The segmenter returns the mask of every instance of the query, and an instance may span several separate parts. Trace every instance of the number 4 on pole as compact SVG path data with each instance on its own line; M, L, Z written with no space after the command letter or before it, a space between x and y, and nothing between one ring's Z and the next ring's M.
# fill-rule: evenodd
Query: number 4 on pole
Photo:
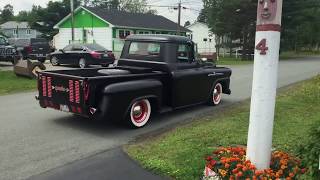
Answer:
M256 49L259 50L260 50L260 54L262 55L266 55L268 53L266 52L268 49L268 47L266 47L266 39L262 39L256 46Z

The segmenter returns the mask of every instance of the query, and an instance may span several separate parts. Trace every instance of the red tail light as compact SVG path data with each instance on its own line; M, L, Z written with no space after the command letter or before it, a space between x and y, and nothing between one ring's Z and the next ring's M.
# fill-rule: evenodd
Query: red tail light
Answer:
M25 47L26 52L30 54L31 52L32 54L32 47L30 46L26 46L28 47Z
M51 77L47 77L47 87L48 93L48 97L52 97L52 88L51 81Z
M69 100L70 102L74 102L74 84L73 80L69 80Z
M112 57L111 58L115 59L114 53L112 51L108 51L107 53L108 57Z
M94 51L93 51L90 53L93 58L101 59L102 58L102 54Z
M76 103L80 103L80 88L79 81L75 81L75 101Z
M47 96L47 89L46 85L47 85L46 81L46 77L44 76L42 76L42 94L43 96Z

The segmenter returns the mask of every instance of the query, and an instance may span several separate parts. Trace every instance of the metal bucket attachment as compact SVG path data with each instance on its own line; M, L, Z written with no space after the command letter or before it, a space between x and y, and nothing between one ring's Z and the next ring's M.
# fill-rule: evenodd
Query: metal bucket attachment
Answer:
M45 70L46 68L43 63L40 62L35 60L19 60L15 63L14 68L14 73L18 76L23 76L31 78L37 78L38 76L38 72L41 71Z

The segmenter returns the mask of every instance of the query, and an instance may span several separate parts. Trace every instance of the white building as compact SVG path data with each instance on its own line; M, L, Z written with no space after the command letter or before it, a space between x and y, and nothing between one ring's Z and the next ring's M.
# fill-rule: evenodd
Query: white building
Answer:
M80 6L75 10L74 17L74 41L84 43L97 43L114 52L116 56L120 54L126 37L131 34L176 34L177 24L168 19L158 15L150 14L131 13L123 11L108 10L98 7L86 7ZM53 39L53 43L56 49L61 49L71 43L71 15L69 14L54 26L59 32ZM183 27L180 27L181 34L185 35L189 30Z
M193 32L187 32L187 36L191 39L197 44L198 49L198 53L203 54L211 54L216 52L216 50L215 45L216 47L215 39L215 35L211 32L209 28L206 24L199 22L194 22L194 23L186 27L188 29L192 31Z

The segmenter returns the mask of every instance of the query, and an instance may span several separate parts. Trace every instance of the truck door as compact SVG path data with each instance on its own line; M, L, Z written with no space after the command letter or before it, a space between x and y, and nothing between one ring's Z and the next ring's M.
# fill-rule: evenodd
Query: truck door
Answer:
M199 65L195 61L193 50L193 45L187 44L179 44L177 48L176 65L176 70L172 74L173 80L172 99L172 103L174 107L178 107L185 106L202 102L207 100L209 96L210 90L212 85L211 77L208 76L208 72Z

